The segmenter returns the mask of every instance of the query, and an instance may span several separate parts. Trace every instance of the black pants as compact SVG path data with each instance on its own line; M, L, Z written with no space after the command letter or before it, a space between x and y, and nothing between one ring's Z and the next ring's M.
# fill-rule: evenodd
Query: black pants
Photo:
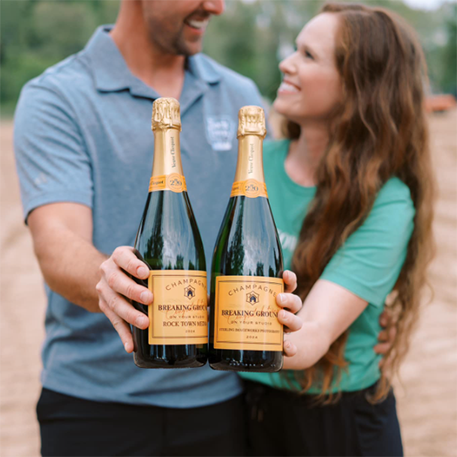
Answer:
M383 401L374 405L368 402L366 397L375 387L352 393L343 393L342 397L337 403L330 405L316 405L315 396L309 395L299 395L292 392L275 389L253 382L246 382L246 405L249 424L249 435L251 454L260 456L403 456L403 452L399 425L393 392Z
M186 409L179 409L96 402L80 399L43 389L37 407L37 413L40 429L43 456L208 456L245 456L247 439L244 418L244 405L242 396L217 404L205 407Z

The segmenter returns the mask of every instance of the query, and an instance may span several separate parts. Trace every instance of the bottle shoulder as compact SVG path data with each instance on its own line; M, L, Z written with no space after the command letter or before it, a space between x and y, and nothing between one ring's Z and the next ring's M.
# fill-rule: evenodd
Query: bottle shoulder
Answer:
M153 269L191 269L206 270L204 249L199 230L186 193L174 193L170 191L151 192L147 200L145 210L140 224L135 243L135 247Z
M218 241L215 248L213 260L213 272L227 274L266 276L277 276L283 268L282 252L279 238L267 199L263 198L251 199L244 197L234 197L238 201L231 201L223 224L220 231Z

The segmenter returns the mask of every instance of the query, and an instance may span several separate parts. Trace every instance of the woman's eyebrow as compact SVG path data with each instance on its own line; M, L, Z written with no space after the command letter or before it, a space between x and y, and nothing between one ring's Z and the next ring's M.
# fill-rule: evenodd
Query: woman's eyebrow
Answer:
M300 43L296 41L296 48L298 49L302 49L305 51L307 51L314 56L317 55L316 51L310 46L309 45L304 43Z

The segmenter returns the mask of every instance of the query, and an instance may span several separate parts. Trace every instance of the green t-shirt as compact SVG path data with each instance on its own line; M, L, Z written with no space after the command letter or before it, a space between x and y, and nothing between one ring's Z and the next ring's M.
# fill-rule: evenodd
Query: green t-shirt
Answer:
M415 210L408 187L398 178L391 178L380 190L370 213L364 223L352 234L335 254L326 267L321 278L338 284L370 303L363 312L351 326L345 352L348 367L343 372L339 386L334 386L332 390L353 391L367 388L376 382L380 377L378 365L380 358L374 351L380 329L379 317L383 310L386 297L392 290L398 278L407 253L407 246L413 230ZM308 207L315 194L316 187L303 187L292 181L285 171L284 165L290 143L287 139L282 141L266 142L264 148L264 169L270 203L281 241L283 251L285 268L290 269L291 260ZM243 373L239 373L244 378L281 388L290 388L290 384L284 380L284 376L279 374ZM310 393L321 393L317 385L311 388ZM290 371L290 379L294 379Z

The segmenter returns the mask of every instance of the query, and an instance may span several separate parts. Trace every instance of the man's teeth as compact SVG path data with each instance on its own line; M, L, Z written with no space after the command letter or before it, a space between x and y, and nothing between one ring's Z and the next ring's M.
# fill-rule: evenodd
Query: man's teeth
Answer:
M299 89L292 85L284 81L283 81L280 86L279 89L280 90L291 92L298 92L299 90Z
M208 19L204 20L187 20L186 22L191 26L194 28L199 29L204 28L207 24L208 23Z

